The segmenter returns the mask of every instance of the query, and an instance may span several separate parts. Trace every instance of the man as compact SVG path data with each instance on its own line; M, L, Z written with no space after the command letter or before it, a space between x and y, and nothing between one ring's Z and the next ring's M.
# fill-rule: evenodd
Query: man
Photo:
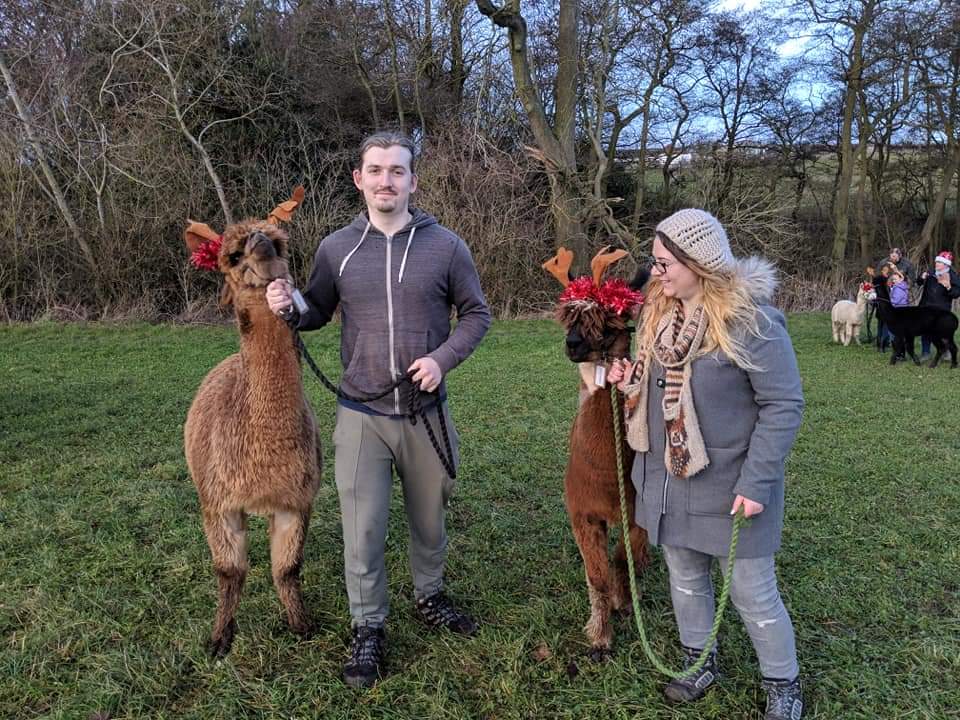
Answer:
M875 265L879 267L886 262L898 268L904 275L908 283L913 283L916 277L916 272L914 267L910 260L904 256L900 248L896 247L890 248L888 257L882 259Z
M433 427L438 429L441 412L446 420L452 451L456 457L458 438L447 409L444 376L471 355L490 325L490 314L469 249L462 239L408 202L417 188L412 140L398 133L377 133L363 141L353 179L367 207L351 224L324 238L318 247L305 295L308 307L296 323L299 330L313 330L327 324L339 304L342 318L341 357L344 368L340 390L355 397L372 397L389 387L407 371L427 394L422 401ZM389 610L384 556L393 466L401 481L410 534L409 555L419 616L430 626L469 636L477 630L476 621L456 607L442 588L446 555L445 506L455 483L444 469L421 421L414 425L404 417L409 382L379 400L363 403L339 399L334 435L335 471L343 525L345 576L352 620L352 652L342 674L347 685L369 688L382 674L386 649L384 625ZM268 286L267 300L273 312L287 312L291 305L290 284L278 279ZM458 324L450 333L450 306L457 308Z
M951 252L943 250L936 256L934 265L935 269L934 275L924 270L917 279L916 284L923 287L919 303L920 306L934 306L951 312L953 300L960 297L960 277L952 268L953 256ZM927 336L922 336L921 341L922 350L920 361L924 361L930 357L931 339Z

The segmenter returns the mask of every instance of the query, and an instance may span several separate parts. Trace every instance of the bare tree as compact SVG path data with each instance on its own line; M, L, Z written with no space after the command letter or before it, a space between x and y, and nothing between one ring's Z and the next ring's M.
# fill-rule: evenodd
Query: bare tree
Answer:
M66 200L64 192L47 159L44 148L38 137L34 121L28 107L21 99L17 89L17 85L2 52L0 52L0 71L6 83L8 96L21 122L23 131L46 181L47 189L54 198L57 208L95 278L99 276L98 267L92 251L83 234Z
M498 7L490 0L476 0L477 9L496 25L508 30L508 43L515 89L522 103L539 151L544 159L551 185L552 208L558 244L572 248L579 259L590 257L580 220L582 212L574 141L577 106L577 82L576 59L579 55L577 28L578 0L560 0L557 53L562 60L557 70L554 86L554 111L552 123L548 117L532 75L527 48L527 23L520 11L520 0L510 0L502 7Z

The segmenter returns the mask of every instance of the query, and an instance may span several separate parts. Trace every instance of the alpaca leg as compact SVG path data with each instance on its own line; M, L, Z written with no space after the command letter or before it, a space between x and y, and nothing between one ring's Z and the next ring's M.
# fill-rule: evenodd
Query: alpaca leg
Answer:
M613 562L615 575L613 584L612 601L614 609L629 609L632 602L629 585L629 574L627 566L627 558L623 535L616 548ZM647 544L647 534L645 530L635 525L631 524L627 535L629 540L633 558L635 574L639 575L649 563L649 558Z
M307 635L310 631L310 625L302 594L300 574L303 560L303 553L309 521L309 511L298 512L280 511L269 517L269 526L272 576L280 600L285 609L289 626L292 631L300 635Z
M935 353L933 358L929 365L929 368L933 369L937 367L940 361L944 351L945 341L941 338L935 338L933 342L935 349Z
M840 323L836 321L832 321L832 329L833 341L837 343L841 343L840 334Z
M856 324L851 327L851 331L853 338L858 346L862 345L859 335L860 331L860 324Z
M223 657L229 652L236 630L235 615L248 568L246 531L247 527L247 516L238 510L220 514L204 514L204 528L213 559L214 570L217 576L219 593L218 606L208 647L210 654L215 657Z
M849 346L852 336L851 326L848 323L844 323L843 330L843 346Z
M907 353L916 365L920 365L920 361L916 356L914 350L914 336L907 336L901 340L901 349L900 351L901 355L905 352Z
M612 628L610 624L610 578L607 548L607 529L605 521L578 515L572 518L573 532L585 566L591 610L590 618L585 626L584 631L591 645L590 658L596 661L602 660L609 652L612 645Z

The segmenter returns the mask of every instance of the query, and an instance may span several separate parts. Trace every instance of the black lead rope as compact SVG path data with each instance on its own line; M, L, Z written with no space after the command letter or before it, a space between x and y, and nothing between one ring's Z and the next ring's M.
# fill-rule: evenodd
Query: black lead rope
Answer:
M413 426L416 426L418 417L422 420L432 446L449 477L455 480L456 474L453 454L442 406L439 400L436 405L443 442L442 450L422 404L420 383L412 383L410 372L406 373L379 394L363 397L350 395L331 382L319 368L309 353L298 331L291 326L295 346L314 374L325 387L339 398L353 402L365 404L382 398L399 388L403 383L408 382L411 387L407 395L407 417Z

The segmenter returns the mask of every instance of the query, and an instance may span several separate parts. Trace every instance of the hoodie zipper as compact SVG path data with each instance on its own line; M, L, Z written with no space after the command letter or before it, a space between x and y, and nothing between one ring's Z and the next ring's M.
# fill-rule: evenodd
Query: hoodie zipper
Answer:
M386 255L385 272L387 299L388 341L390 360L391 381L395 381L398 375L395 353L394 322L392 288L391 272L392 256L392 242L394 235L386 236ZM393 392L394 400L394 414L399 415L399 388L395 388Z

